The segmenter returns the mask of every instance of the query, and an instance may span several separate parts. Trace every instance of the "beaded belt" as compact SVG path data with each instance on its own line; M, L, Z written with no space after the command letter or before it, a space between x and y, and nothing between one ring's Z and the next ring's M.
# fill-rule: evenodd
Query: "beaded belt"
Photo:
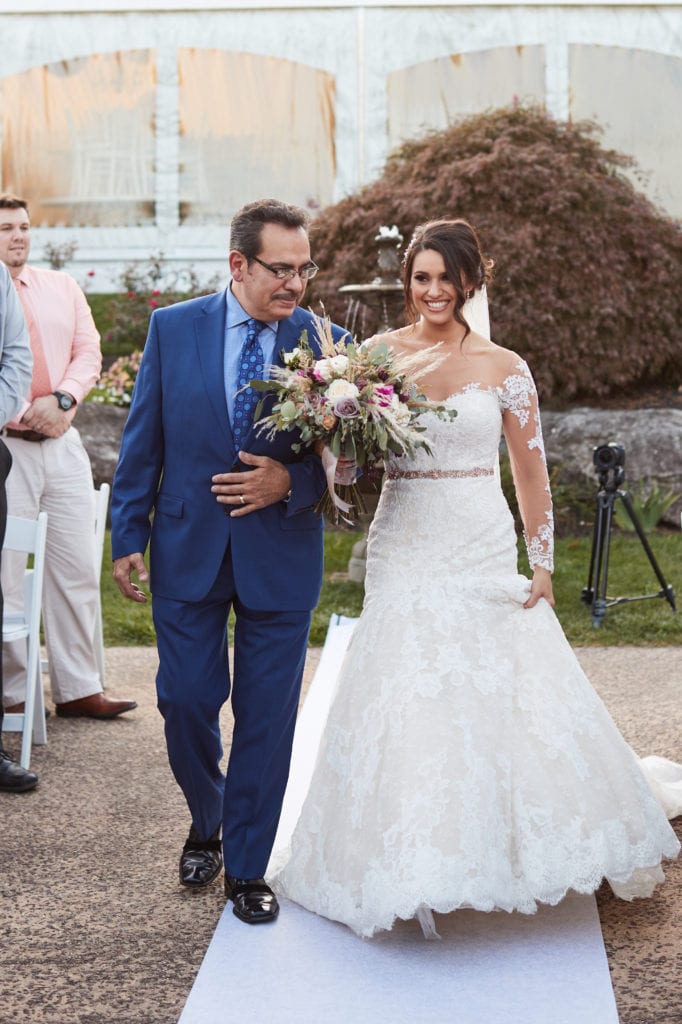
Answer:
M495 472L493 468L476 467L468 470L412 470L410 471L391 468L387 471L387 475L388 479L435 479L452 478L454 479L493 476Z

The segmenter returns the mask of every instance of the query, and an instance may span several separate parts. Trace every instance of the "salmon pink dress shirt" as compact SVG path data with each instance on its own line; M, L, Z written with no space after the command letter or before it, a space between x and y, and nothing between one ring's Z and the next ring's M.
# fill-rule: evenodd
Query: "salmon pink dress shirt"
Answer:
M41 339L52 391L64 391L73 396L77 403L81 403L98 379L101 369L100 336L95 326L89 306L81 288L71 276L64 272L35 268L25 265L15 282L16 287L22 291L22 300L28 305ZM24 425L19 422L29 407L30 402L25 402L16 420L7 426L21 429ZM77 410L76 405L65 414L72 419Z

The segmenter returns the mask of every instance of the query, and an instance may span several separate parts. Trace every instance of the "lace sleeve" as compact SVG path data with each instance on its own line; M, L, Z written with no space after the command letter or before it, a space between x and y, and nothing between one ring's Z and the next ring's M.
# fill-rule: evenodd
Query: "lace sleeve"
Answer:
M540 567L553 571L553 551L554 529L552 503L541 428L537 393L529 366L519 358L511 373L505 378L500 394L503 411L503 427L510 458L515 488L524 529L524 535L529 561L532 568Z

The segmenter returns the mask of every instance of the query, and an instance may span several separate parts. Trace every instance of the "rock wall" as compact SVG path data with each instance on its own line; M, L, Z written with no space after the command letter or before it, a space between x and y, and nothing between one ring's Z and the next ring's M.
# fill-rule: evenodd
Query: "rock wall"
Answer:
M682 409L655 408L626 411L578 408L564 412L546 412L541 416L549 466L560 466L560 475L567 480L586 480L598 486L592 459L593 447L611 442L621 444L625 450L626 487L632 487L641 479L656 480L664 491L672 490L680 496L665 516L665 522L679 526L682 509ZM95 485L112 481L117 461L121 435L128 410L86 402L79 410L75 421L91 459Z
M621 444L625 451L625 488L633 488L641 480L656 480L663 491L672 491L678 495L678 500L666 511L664 522L679 526L682 509L682 409L659 408L621 411L586 408L577 408L564 412L545 412L542 416L543 432L549 465L560 467L560 475L568 480L586 479L598 486L592 458L594 447L611 442Z

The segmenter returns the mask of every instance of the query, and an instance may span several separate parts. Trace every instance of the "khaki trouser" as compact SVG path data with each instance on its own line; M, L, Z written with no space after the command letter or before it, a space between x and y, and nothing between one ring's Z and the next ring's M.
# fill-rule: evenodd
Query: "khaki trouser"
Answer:
M42 609L53 701L63 703L102 691L95 653L95 634L100 596L95 560L95 499L90 462L77 430L72 427L62 437L36 442L7 437L3 438L12 455L13 463L7 482L8 514L35 519L41 510L48 513L47 544ZM5 707L23 701L25 696L26 647L24 640L4 644L3 658ZM1 578L6 612L19 611L23 608L23 583L26 555L4 551Z

